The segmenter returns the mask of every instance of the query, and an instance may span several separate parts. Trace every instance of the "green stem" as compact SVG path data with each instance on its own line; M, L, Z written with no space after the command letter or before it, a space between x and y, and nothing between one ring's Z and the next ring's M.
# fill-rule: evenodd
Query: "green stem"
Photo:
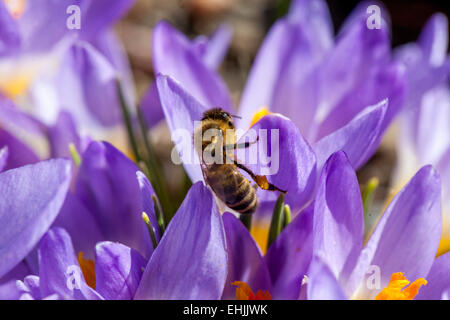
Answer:
M127 104L124 97L122 87L119 80L117 80L117 89L120 101L121 111L122 109L123 118L128 135L129 142L136 161L137 162L141 161L141 158L138 150L138 146L134 133L132 125L131 118Z
M155 196L157 195L152 195L152 199L154 203L154 208L157 219L158 224L160 231L161 238L165 230L166 225L165 227L164 215L161 206L157 197Z
M283 210L283 229L291 222L292 218L290 206L287 204L285 204Z
M240 220L249 231L250 233L252 221L252 214L240 214L239 218Z
M142 219L143 219L146 226L150 235L154 250L155 248L156 250L157 244L156 237L152 226L149 219L148 215L144 212L142 214Z
M173 214L173 207L169 197L168 187L162 174L162 170L153 147L147 135L148 131L144 120L142 116L140 108L136 106L136 110L139 122L140 132L146 153L144 157L142 155L139 151L137 140L133 128L129 108L124 96L122 87L119 80L117 80L118 92L125 125L128 135L129 142L137 163L140 164L141 162L145 163L146 170L144 172L154 188L163 208L163 212L166 216L166 222L170 219Z
M166 221L170 221L170 220L174 213L173 207L169 197L168 187L164 178L162 174L162 167L159 161L155 151L153 145L147 135L148 131L146 124L141 111L140 107L137 107L137 115L145 148L147 154L146 161L147 167L149 171L149 177L150 181L154 187L159 199L161 202Z
M267 248L269 248L272 243L276 238L282 230L284 213L283 215L284 209L284 202L285 194L281 192L274 207L271 223L269 231Z

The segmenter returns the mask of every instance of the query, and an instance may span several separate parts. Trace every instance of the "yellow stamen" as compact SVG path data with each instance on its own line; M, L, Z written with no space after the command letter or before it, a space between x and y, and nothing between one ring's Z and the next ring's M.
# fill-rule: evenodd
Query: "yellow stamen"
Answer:
M442 237L440 241L436 256L440 256L450 251L450 238L446 238Z
M0 91L6 96L12 100L21 95L25 93L30 84L31 80L31 75L27 74L20 74L9 78L4 81L0 80Z
M240 281L235 281L231 284L236 287L236 299L239 300L272 300L272 298L269 292L267 291L258 290L256 294L256 296L253 292L249 285L244 282Z
M78 262L86 282L91 288L95 289L96 284L95 265L94 261L84 259L83 254L83 252L79 252L78 257Z
M267 115L273 114L268 110L268 108L267 107L263 107L257 111L254 115L252 119L252 121L250 127L254 125L256 123L262 118Z
M13 18L17 20L18 19L22 16L25 10L27 1L25 0L3 0L3 2Z
M270 226L270 220L266 220L262 221L255 221L252 224L251 230L251 234L255 241L258 245L263 255L266 253L268 237Z
M420 278L416 280L412 283L406 279L402 272L392 274L388 286L383 289L375 298L375 300L411 300L418 294L420 286L428 284L424 278Z

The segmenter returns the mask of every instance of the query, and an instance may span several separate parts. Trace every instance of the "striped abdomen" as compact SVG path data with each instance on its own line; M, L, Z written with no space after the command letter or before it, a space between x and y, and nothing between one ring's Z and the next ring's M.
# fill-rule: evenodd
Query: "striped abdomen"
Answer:
M216 164L208 166L206 170L205 175L206 181L218 197L230 208L242 214L248 214L253 213L256 209L258 202L255 189L251 186L249 181L239 172L234 164Z

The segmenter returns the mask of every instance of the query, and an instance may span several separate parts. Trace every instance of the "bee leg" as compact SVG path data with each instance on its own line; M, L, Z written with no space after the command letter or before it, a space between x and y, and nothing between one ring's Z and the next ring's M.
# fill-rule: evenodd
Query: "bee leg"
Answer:
M283 193L284 193L288 192L277 187L269 182L268 181L266 176L257 175L253 173L250 169L234 160L234 164L239 168L243 170L249 174L250 176L256 183L260 188L264 190L275 191L279 191Z

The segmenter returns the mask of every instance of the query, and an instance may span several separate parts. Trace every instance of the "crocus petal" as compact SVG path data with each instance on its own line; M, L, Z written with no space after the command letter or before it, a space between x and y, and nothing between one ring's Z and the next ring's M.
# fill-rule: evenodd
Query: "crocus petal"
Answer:
M417 155L421 163L437 163L443 156L445 152L450 146L450 91L446 85L436 87L424 94L422 98L421 107L409 110L403 114L404 120L402 124L405 131L405 137L412 140L405 143L413 143ZM403 147L400 144L399 148Z
M142 99L140 105L142 112L144 118L148 127L150 128L156 125L160 121L164 118L164 114L159 97L156 82L153 82L149 87Z
M5 284L0 286L0 299L5 300L37 300L41 299L41 296L39 284L39 277L32 275L25 277L23 281L19 280L13 280Z
M141 193L142 207L143 212L145 212L148 216L155 235L156 241L159 242L161 236L157 220L155 209L154 207L155 205L153 201L152 196L157 196L152 186L145 175L139 171L136 173Z
M367 106L373 105L386 98L389 102L380 132L384 132L395 116L400 110L403 104L406 94L406 74L404 66L397 62L392 62L377 70L373 76L367 78L366 81L362 81L346 94L322 122L318 130L317 139L321 138L344 126L350 121Z
M7 160L4 165L4 169L7 170L23 166L27 164L31 164L35 163L39 161L39 159L35 153L26 145L8 132L0 128L0 147L8 147L8 158L3 160Z
M450 287L450 252L437 258L434 262L426 278L427 282L427 285L421 288L418 295L417 294L416 299L422 300L437 300L441 299L446 290Z
M81 146L81 140L77 132L75 125L71 116L68 112L62 111L59 115L57 120L55 124L49 128L48 134L49 138L51 153L51 157L55 158L58 157L63 157L70 158L71 156L69 145L72 143L80 154L84 151Z
M105 142L91 142L86 151L82 156L82 162L79 168L75 189L75 194L92 215L102 233L104 240L120 242L138 251L147 258L151 251L151 240L142 218L142 206L141 195L136 174L139 170L133 162L109 143ZM92 249L96 243L92 243Z
M300 26L286 19L281 19L273 26L266 38L255 60L243 93L239 109L242 119L237 122L238 127L244 129L248 128L256 111L262 107L266 106L293 119L300 119L296 116L301 105L300 101L305 101L305 91L299 90L301 83L312 69L321 56L313 46L315 39L309 39ZM302 119L310 119L312 114L307 107L302 112Z
M323 168L319 183L315 200L314 213L313 245L314 249L314 254L326 263L332 273L341 283L345 283L356 263L362 248L364 226L363 209L359 187L356 174L343 151L334 154L329 158Z
M194 41L190 43L191 49L203 62L205 65L213 71L217 69L222 61L228 48L231 38L232 32L229 26L222 23L210 39L204 36L200 36L194 39ZM141 104L142 113L148 126L152 127L157 124L160 120L164 118L164 114L159 99L156 83L154 81L149 87L142 99Z
M426 278L434 260L438 247L441 234L441 197L440 178L434 169L430 166L424 166L394 198L382 216L361 254L353 276L362 278L370 265L379 266L381 273L381 288L387 287L391 274L402 271L407 279ZM358 297L372 298L379 292L362 287Z
M11 132L18 132L23 131L33 135L43 135L47 129L47 128L43 123L21 109L20 109L10 100L4 97L0 93L0 122L1 126Z
M346 300L347 298L341 288L338 282L333 273L325 263L320 260L320 258L314 257L312 260L310 267L307 274L307 300Z
M96 245L95 273L96 275L96 291L107 300L129 300L133 298L139 284L146 262L144 258L136 251L128 247L118 243L107 242L103 242Z
M368 107L361 112L351 121L343 127L318 141L314 146L317 158L317 167L320 170L325 162L332 153L341 150L345 151L348 158L353 167L357 169L362 166L378 147L382 135L381 128L387 107L388 101L384 100L374 106Z
M184 201L168 226L158 246L154 252L146 268L136 295L135 299L219 299L223 291L227 275L227 264L226 241L222 220L211 193L202 183L199 182L192 186Z
M5 167L7 162L9 151L8 153L8 148L7 146L0 148L0 173Z
M1 56L19 47L21 42L20 32L17 23L10 14L5 5L3 1L0 4L0 56Z
M41 51L49 48L67 35L71 35L75 36L80 35L85 39L91 39L103 31L124 14L133 4L134 0L120 0L112 2L105 0L94 1L76 0L57 0L59 1L36 0L25 2L25 11L19 21L20 30L24 38L23 42L24 49ZM80 29L67 30L66 26L68 18L77 14L73 9L72 5L76 5L79 9L80 19Z
M53 226L64 228L71 236L73 245L77 253L82 251L84 256L87 259L93 260L95 256L95 243L105 240L105 236L95 214L90 211L77 196L69 192L59 214L54 222Z
M18 264L11 270L6 274L0 278L0 285L6 284L12 280L23 279L27 276L33 273L28 265L27 264L25 259Z
M56 1L39 0L35 1L25 1L25 10L18 21L21 34L23 38L22 43L22 50L31 51L43 51L53 46L65 36L68 32L66 26L67 20L69 16L66 11L69 6L74 4L80 6L82 1L80 0L75 1L67 0ZM72 34L76 35L79 30L70 30Z
M316 161L314 152L302 136L299 130L292 121L280 115L267 115L250 128L250 132L256 133L259 136L258 151L252 147L249 148L248 152L258 154L257 165L249 165L250 168L255 167L254 171L260 174L267 175L269 181L282 190L287 190L285 202L290 205L291 209L294 214L298 213L300 209L304 207L310 199L314 190L316 179ZM264 190L258 190L261 205L273 205L278 197L278 193ZM239 158L240 151L237 151L238 159L242 161L246 164L245 160Z
M156 81L160 99L165 115L166 120L172 135L172 139L179 153L180 158L187 173L193 183L204 179L201 170L199 158L194 148L193 136L195 124L200 125L203 113L207 109L169 77L158 74Z
M40 288L42 296L46 296L57 293L62 299L100 299L100 296L91 288L87 285L76 258L75 254L69 234L63 228L51 228L42 239L40 244L39 251L40 271L39 275L40 279Z
M153 63L156 74L160 73L171 77L178 82L201 103L209 108L219 107L230 110L232 109L232 103L225 84L216 72L207 67L195 51L187 38L172 27L167 22L161 21L153 28Z
M235 216L230 213L226 213L222 216L225 229L227 244L227 251L229 260L228 267L229 272L222 297L222 299L236 299L236 288L230 284L235 281L240 281L244 282L251 287L255 293L260 290L272 292L269 273L260 250L248 231L242 223Z
M379 66L387 62L390 46L388 33L384 28L378 29L367 29L366 20L360 19L338 38L335 48L323 59L323 62L312 75L312 79L308 81L320 83L320 87L316 91L317 96L316 101L310 100L318 106L316 107L304 104L303 108L307 108L312 107L317 109L314 120L314 124L310 126L311 130L309 133L303 132L309 139L317 140L316 125L320 124L326 117L338 104L346 95L362 82L370 78L374 71L380 68ZM362 105L360 110L366 106Z
M4 275L22 260L32 249L47 230L56 217L62 205L68 189L71 177L70 173L71 167L70 162L66 160L50 160L0 173L0 223L3 227L0 233L0 277Z
M446 16L442 13L436 13L427 21L419 37L418 42L422 50L424 57L430 65L436 66L441 65L444 61L447 55L448 39L448 21Z
M324 52L333 44L333 25L326 2L321 0L293 0L291 4L288 15L290 20L298 22L301 26L307 30L316 41Z
M197 37L193 44L198 53L201 57L206 66L213 70L217 69L223 60L228 49L231 39L232 35L232 31L229 25L225 24L221 24L215 32L209 39L206 37Z
M302 280L308 269L312 255L312 247L313 207L311 206L304 210L285 228L271 245L268 250L265 256L265 260L269 270L272 283L272 289L271 294L274 299L290 299L294 300L299 298Z
M83 37L89 39L95 37L107 28L111 26L112 23L118 20L132 7L136 0L117 0L112 2L108 0L95 0L93 1L87 1L85 6L81 9L87 14L83 16L82 33Z
M73 46L71 52L74 63L72 66L77 73L78 77L81 77L81 83L84 94L86 106L99 122L106 126L116 124L120 121L121 117L118 97L116 80L117 78L116 71L107 59L98 51L94 47L87 43L80 43Z
M114 69L115 69L122 88L125 101L127 102L129 106L134 106L136 103L136 95L130 63L125 49L119 37L115 34L113 29L107 29L102 34L94 33L96 37L89 41L108 61Z

